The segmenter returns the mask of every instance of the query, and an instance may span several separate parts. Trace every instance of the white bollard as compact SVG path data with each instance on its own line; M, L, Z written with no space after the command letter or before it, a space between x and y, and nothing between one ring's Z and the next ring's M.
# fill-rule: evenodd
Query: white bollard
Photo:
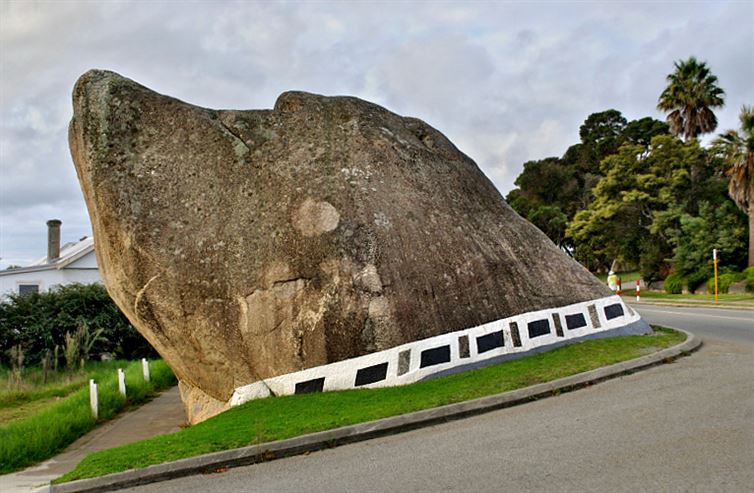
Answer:
M90 379L90 403L92 414L95 420L98 419L98 394L97 385L94 379Z
M125 373L123 369L122 368L118 368L118 379L119 391L123 397L126 397L126 392Z
M150 380L150 375L149 364L146 358L142 358L142 362L144 381L149 382Z
M636 301L639 302L640 300L640 280L637 279L636 282Z

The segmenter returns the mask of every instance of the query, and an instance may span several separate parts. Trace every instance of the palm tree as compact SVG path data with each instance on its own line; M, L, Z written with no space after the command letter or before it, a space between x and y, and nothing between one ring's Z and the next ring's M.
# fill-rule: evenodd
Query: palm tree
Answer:
M673 134L679 136L683 136L686 140L697 137L701 134L712 132L717 126L717 120L711 108L722 107L724 103L724 92L717 84L718 79L710 71L705 62L699 62L694 56L685 61L679 60L674 63L675 71L667 76L668 85L659 97L657 108L662 111L668 112L667 121Z
M725 160L728 166L726 174L730 177L729 188L729 195L739 208L748 214L749 224L749 241L748 266L754 266L754 107L744 105L739 116L741 124L741 132L730 130L719 136L713 143L713 147Z

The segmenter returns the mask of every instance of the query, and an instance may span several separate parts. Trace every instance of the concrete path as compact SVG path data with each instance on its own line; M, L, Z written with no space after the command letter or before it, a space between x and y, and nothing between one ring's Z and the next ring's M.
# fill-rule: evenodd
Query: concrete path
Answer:
M164 392L151 401L133 411L122 415L96 428L73 443L60 454L42 463L19 472L0 476L0 493L27 493L44 486L53 479L71 470L89 453L148 438L157 435L178 431L186 419L178 388L177 386Z

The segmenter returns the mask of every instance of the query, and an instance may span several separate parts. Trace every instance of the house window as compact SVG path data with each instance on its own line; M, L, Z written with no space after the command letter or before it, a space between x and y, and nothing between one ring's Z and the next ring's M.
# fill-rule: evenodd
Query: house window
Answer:
M39 293L39 285L37 284L19 284L18 287L18 291L20 295L25 295L35 293Z

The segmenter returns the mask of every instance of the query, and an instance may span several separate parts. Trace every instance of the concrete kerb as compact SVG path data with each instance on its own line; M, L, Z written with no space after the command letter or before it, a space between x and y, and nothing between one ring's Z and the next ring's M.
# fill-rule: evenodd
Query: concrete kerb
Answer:
M283 440L212 453L132 470L50 486L49 491L53 493L105 492L197 474L207 473L291 456L398 433L509 407L580 388L668 362L697 350L701 347L702 341L687 331L676 329L688 335L683 343L646 356L541 384L496 395L335 429Z

